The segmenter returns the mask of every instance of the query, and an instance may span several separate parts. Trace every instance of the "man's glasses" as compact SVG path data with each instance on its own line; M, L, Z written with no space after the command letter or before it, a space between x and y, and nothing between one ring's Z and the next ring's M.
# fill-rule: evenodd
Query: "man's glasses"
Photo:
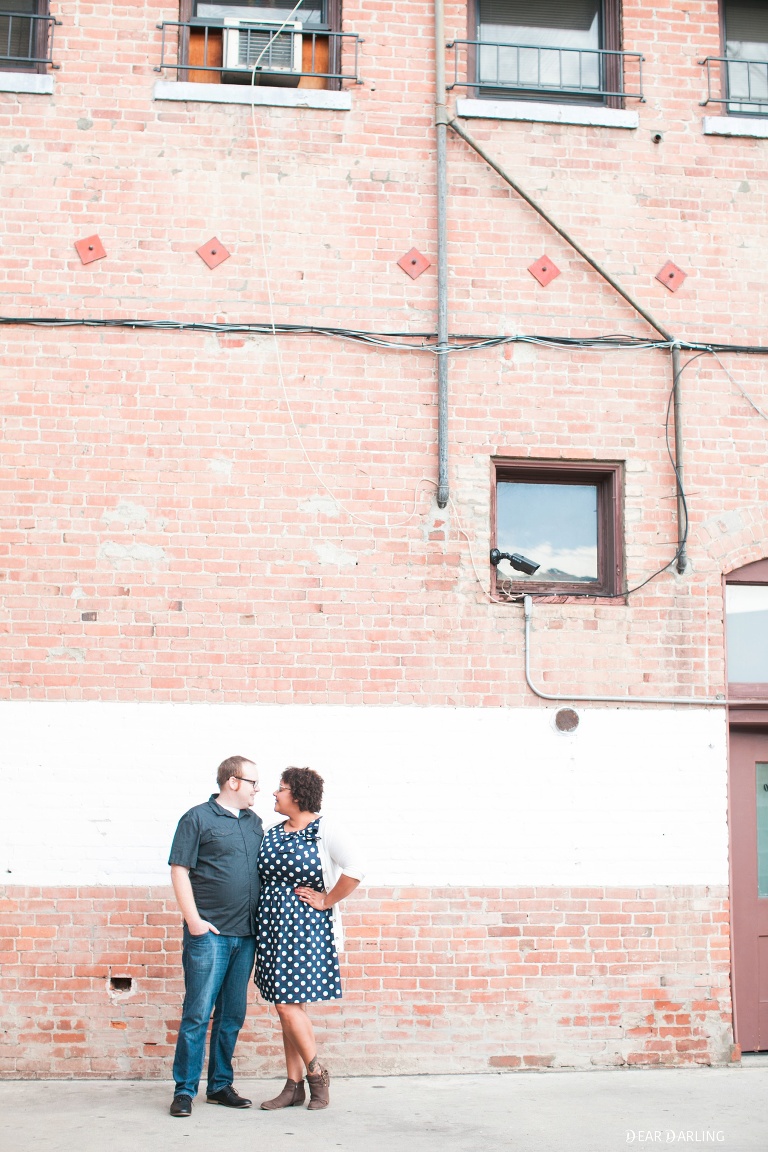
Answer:
M234 778L242 781L252 785L254 789L258 790L258 780L253 780L239 776L235 776Z

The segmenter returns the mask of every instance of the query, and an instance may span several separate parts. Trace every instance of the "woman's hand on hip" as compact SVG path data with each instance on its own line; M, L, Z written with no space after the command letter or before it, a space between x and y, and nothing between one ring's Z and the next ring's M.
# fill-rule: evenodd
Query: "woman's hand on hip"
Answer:
M300 900L317 910L324 910L327 908L326 901L326 894L309 887L303 886L295 889L295 893Z

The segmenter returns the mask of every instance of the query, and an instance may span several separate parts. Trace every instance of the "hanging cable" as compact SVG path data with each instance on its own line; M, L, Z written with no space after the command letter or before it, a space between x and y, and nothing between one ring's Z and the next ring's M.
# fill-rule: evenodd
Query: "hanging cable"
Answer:
M186 321L129 317L112 318L92 317L0 316L0 326L31 326L43 328L71 327L200 332L213 334L284 335L315 334L403 352L426 351L438 356L475 351L519 343L535 344L543 347L567 349L622 350L669 349L673 343L683 351L699 351L728 354L768 355L768 346L728 344L717 342L666 341L635 337L624 334L608 334L584 337L530 334L499 335L493 336L474 333L451 333L449 347L442 352L437 345L437 334L432 331L385 331L363 330L307 323ZM720 363L727 375L728 370Z
M709 349L714 358L718 363L727 377L752 407L763 419L768 420L768 415L754 400L751 396L738 382L733 376L714 349Z

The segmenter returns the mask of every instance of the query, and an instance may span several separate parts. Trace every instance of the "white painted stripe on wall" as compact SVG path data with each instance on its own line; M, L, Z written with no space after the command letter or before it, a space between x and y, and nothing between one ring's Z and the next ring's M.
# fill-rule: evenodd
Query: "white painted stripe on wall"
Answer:
M355 828L370 866L365 882L378 885L432 885L727 884L726 721L721 709L583 708L577 732L564 736L553 727L555 708L512 709L6 702L0 705L0 874L6 883L51 885L166 883L168 850L179 815L215 791L214 769L225 756L242 753L258 762L263 787L255 808L267 820L280 771L289 764L312 766L327 780L325 809Z

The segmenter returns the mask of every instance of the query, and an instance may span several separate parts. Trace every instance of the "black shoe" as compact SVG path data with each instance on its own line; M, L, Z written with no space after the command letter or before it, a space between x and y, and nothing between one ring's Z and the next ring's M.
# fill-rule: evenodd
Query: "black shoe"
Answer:
M192 1098L186 1094L178 1094L174 1096L170 1109L170 1115L176 1117L187 1117L191 1115L192 1107Z
M241 1109L251 1107L252 1101L241 1096L237 1093L231 1085L227 1085L216 1092L207 1094L207 1102L213 1104L219 1104L227 1107Z

